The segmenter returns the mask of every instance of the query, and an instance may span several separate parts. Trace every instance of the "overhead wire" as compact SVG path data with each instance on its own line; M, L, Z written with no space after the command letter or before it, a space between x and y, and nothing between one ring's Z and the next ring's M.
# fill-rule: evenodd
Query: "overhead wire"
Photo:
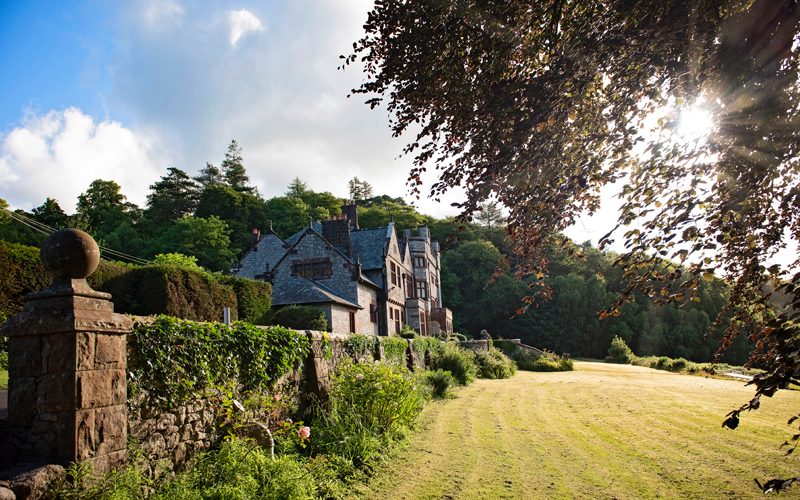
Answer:
M38 232L48 236L57 230L56 229L27 216L17 213L5 208L4 210L10 215L12 219ZM105 246L98 245L102 253L104 253L119 260L126 260L135 264L146 265L152 262Z

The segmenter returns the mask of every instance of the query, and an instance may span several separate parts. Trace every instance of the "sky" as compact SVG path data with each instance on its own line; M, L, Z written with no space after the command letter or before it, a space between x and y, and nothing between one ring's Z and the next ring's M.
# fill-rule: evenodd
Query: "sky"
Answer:
M225 2L176 0L118 2L89 0L74 3L35 1L0 3L0 74L6 75L0 86L0 193L14 208L31 209L51 196L71 213L78 195L97 177L118 181L129 200L143 206L148 189L172 165L194 174L208 162L219 164L232 138L240 143L250 178L266 198L283 193L291 179L298 176L316 190L347 196L347 181L356 176L373 184L376 193L404 196L411 158L399 158L405 139L392 139L386 111L371 111L361 98L348 98L347 93L363 79L358 68L339 71L340 58L359 37L371 0L318 0ZM440 204L421 199L420 210L436 216L456 214L449 202Z

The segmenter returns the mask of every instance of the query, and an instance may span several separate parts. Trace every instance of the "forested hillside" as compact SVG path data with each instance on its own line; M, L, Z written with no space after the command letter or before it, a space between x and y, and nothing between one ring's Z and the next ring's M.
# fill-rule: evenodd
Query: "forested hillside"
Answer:
M495 336L523 339L526 343L573 356L603 358L614 335L624 338L638 355L663 355L699 361L710 361L718 346L718 329L709 329L726 300L726 286L715 278L702 283L698 299L682 305L655 305L640 295L621 308L619 316L600 320L597 312L608 306L624 287L621 273L612 265L616 255L601 252L587 243L571 245L571 252L555 251L549 255L549 275L542 278L553 293L549 300L539 297L531 308L523 308L522 298L531 293L532 278L517 279L506 243L503 215L497 204L485 203L471 222L434 218L419 213L402 199L374 194L369 183L355 178L348 182L349 197L358 202L361 227L378 227L394 221L398 230L426 225L443 247L441 280L445 305L453 310L456 330L475 337L484 328ZM144 209L126 201L123 187L112 181L96 179L78 199L76 214L67 215L51 197L30 212L0 212L0 240L33 245L41 244L46 228L76 227L89 231L105 248L148 261L158 254L179 253L195 257L198 263L212 271L227 272L249 247L252 227L264 231L270 226L284 238L313 221L340 214L343 200L328 192L315 192L300 178L291 182L284 195L266 199L250 184L240 146L232 141L219 167L208 163L194 179L178 168L170 167L161 179L153 184ZM750 351L745 339L738 339L727 352L726 361L743 363ZM495 273L502 262L504 271Z

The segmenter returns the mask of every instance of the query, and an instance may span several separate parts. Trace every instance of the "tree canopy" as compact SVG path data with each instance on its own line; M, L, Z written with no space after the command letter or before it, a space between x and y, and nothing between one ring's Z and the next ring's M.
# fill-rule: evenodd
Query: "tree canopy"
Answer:
M363 61L367 78L353 93L368 96L368 105L388 107L393 134L413 133L405 151L416 161L408 182L417 190L428 167L439 172L430 194L435 197L458 185L467 188L462 215L469 216L493 196L508 209L508 230L521 274L538 275L546 270L548 250L581 213L598 210L601 188L616 182L623 202L617 228L603 239L604 245L620 238L627 251L618 258L628 284L606 314L615 317L637 289L660 301L690 302L699 299L703 281L722 274L732 285L727 311L735 315L725 343L744 330L760 341L756 356L767 372L756 377L757 397L742 409L758 408L758 395L769 395L800 377L800 331L796 312L800 307L800 273L791 275L792 266L770 265L776 252L800 238L800 128L798 124L798 27L800 7L792 0L645 1L635 0L590 1L456 0L382 1L375 4L364 26L365 34L344 63ZM686 137L680 120L702 108L712 119L699 138ZM769 283L776 283L794 308L778 309L771 306ZM663 257L686 265L663 265Z

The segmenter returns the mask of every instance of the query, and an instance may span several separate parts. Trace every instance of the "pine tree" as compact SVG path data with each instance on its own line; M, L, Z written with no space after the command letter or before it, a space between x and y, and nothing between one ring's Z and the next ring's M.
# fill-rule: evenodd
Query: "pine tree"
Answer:
M192 215L197 205L199 193L196 182L184 171L175 167L170 167L167 174L161 177L159 181L150 186L151 193L147 197L148 208L146 212L148 217L155 222L173 221L187 215Z
M307 184L298 177L295 177L289 184L285 195L289 197L293 197L303 199L309 193L309 189Z
M216 167L212 164L207 162L205 167L199 172L199 175L193 178L199 185L202 190L209 186L223 184L224 182L224 178L220 169Z
M348 184L350 199L354 201L360 201L371 197L373 192L372 186L367 181L362 181L357 177L355 177L348 182Z
M56 200L48 197L42 205L33 209L32 213L36 220L44 224L57 229L64 228L68 226L69 217L61 208Z
M225 158L221 164L221 171L227 185L239 192L254 193L255 189L249 185L249 179L243 164L242 149L239 145L236 140L232 140L225 155Z

